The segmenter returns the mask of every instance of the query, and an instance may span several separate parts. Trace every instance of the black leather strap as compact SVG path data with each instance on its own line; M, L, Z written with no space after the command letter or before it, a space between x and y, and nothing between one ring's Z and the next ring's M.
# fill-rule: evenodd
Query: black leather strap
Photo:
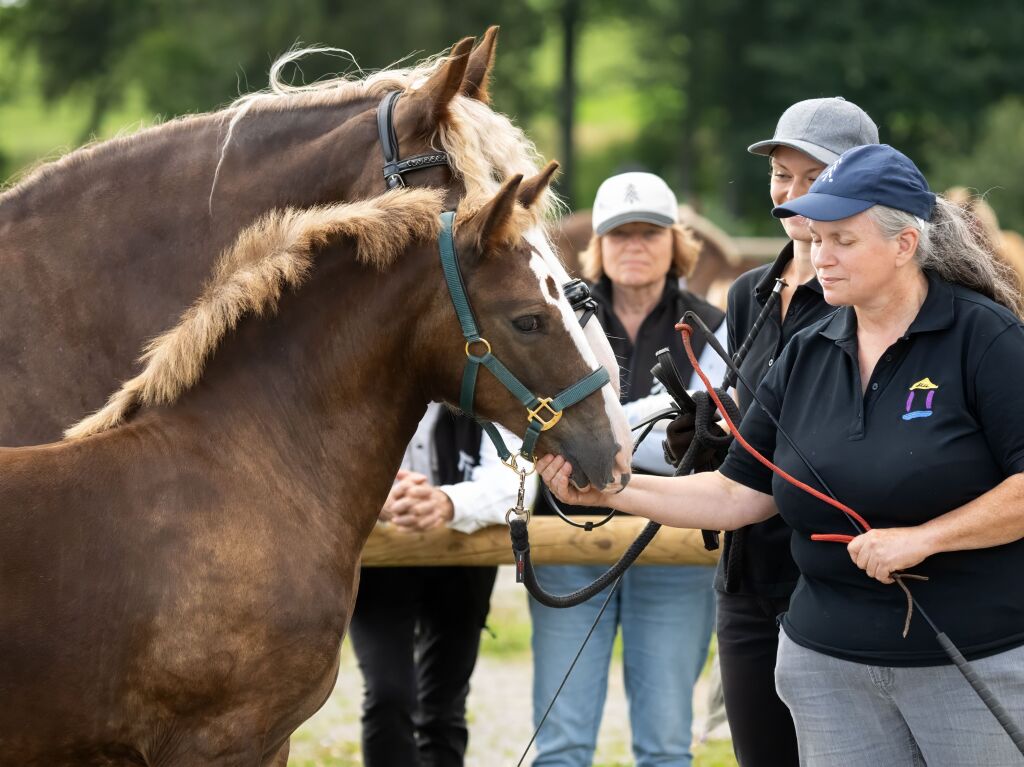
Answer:
M405 186L404 173L423 168L446 165L450 165L448 155L442 151L417 155L404 160L400 159L398 142L393 117L395 105L401 95L401 91L392 91L385 95L377 110L377 122L379 138L384 159L383 174L388 189L395 189Z

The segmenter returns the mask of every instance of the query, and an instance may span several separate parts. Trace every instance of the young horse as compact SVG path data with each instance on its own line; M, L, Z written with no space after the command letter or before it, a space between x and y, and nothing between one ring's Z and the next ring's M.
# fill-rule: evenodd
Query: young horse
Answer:
M537 172L532 145L508 119L487 107L487 83L494 55L496 31L493 27L474 51L470 37L456 45L450 55L411 69L380 72L363 80L335 80L295 89L279 82L280 65L303 54L292 53L272 69L272 92L248 95L223 112L188 117L79 151L41 169L0 198L0 445L34 444L59 439L62 429L99 406L117 382L132 375L135 353L146 340L170 325L198 292L217 254L234 241L240 231L271 210L357 200L378 195L386 189L376 110L386 92L404 91L394 109L394 135L403 160L437 149L445 151L453 168L427 166L405 174L406 183L446 188L449 207L466 194L494 194L502 178Z
M467 354L437 256L442 191L411 189L388 192L376 200L271 214L249 230L225 253L203 293L174 328L150 344L143 372L111 397L106 407L74 428L75 439L45 446L0 449L0 765L284 765L290 733L322 705L337 675L339 648L356 590L359 555L428 400L457 401ZM559 286L565 276L528 213L554 168L526 182L514 177L486 204L461 203L455 222L455 240L469 298L495 354L531 391L554 395L598 368L596 358ZM541 439L539 449L573 456L583 482L620 486L629 479L629 429L614 392L606 385L571 408ZM521 407L489 372L480 374L475 410L523 435L526 419Z

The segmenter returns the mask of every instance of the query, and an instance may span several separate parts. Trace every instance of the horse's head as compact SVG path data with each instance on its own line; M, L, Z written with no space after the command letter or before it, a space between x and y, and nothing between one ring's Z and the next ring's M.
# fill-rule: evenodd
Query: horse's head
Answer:
M531 207L546 188L557 166L552 162L541 174L524 181L518 176L508 180L496 196L482 204L463 203L456 217L454 243L466 290L481 340L466 345L447 290L439 291L438 308L445 316L443 330L427 329L434 336L422 342L440 351L444 369L434 373L444 382L442 391L433 394L459 405L463 371L471 354L478 358L488 351L538 399L553 398L604 366L611 380L576 403L556 410L544 405L533 417L511 391L488 370L480 369L471 407L476 415L500 423L522 437L531 419L546 424L535 447L536 455L551 452L566 456L574 465L574 481L581 486L591 483L599 488L624 486L630 475L631 439L629 426L617 396L618 368L606 338L596 322L582 327L561 287L570 279L551 249L544 232L532 225Z

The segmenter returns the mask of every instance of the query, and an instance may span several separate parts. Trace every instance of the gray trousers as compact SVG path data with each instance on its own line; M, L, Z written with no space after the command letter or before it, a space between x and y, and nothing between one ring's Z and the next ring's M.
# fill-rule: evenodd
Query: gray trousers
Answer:
M794 717L802 767L1021 767L1024 758L957 669L953 665L912 668L872 666L834 658L797 645L782 631L776 667L776 689ZM1024 646L971 663L1015 721L1024 722Z

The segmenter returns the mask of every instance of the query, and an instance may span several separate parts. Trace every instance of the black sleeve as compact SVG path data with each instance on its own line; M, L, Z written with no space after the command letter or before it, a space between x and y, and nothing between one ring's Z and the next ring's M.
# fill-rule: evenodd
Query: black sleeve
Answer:
M992 453L1007 476L1024 471L1024 409L1021 405L1021 382L1024 378L1024 327L1014 323L999 334L984 353L975 372L974 383L975 396L974 411Z
M719 469L723 475L750 488L766 494L772 494L773 472L750 454L738 441L734 440L730 447L725 461ZM795 355L794 347L789 343L758 387L756 396L769 410L776 419L780 419L786 385ZM740 435L756 450L769 461L773 460L777 435L777 429L760 405L755 401L748 409L740 425Z

